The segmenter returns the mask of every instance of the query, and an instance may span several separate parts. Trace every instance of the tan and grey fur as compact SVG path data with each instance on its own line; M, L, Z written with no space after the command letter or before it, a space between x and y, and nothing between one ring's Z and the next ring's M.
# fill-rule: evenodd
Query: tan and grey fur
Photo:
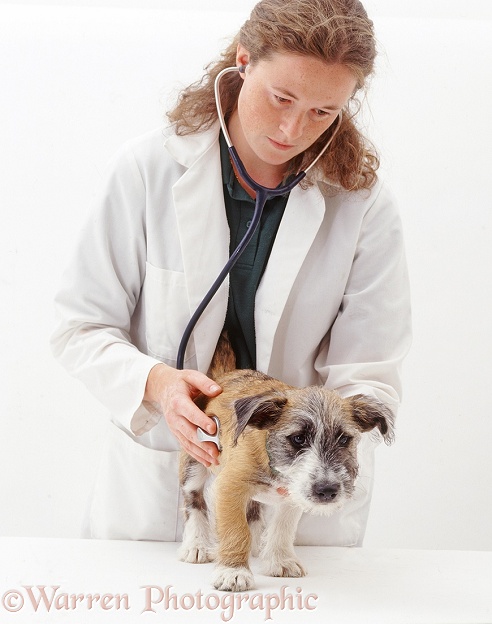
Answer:
M378 427L386 442L391 442L393 431L393 415L390 409L375 399L361 395L345 398L320 386L296 388L256 371L248 370L234 370L234 358L227 339L220 339L210 374L223 387L223 392L216 398L198 397L197 404L210 416L215 415L219 418L221 450L219 466L208 469L185 453L182 454L180 475L185 507L185 523L180 559L194 563L217 561L213 584L218 590L243 591L253 587L254 579L249 567L249 557L257 537L261 532L260 554L266 575L285 577L305 576L305 570L297 559L293 547L298 522L303 512L328 515L342 506L352 495L358 470L356 450L361 433ZM215 473L210 509L205 497L205 485L210 472ZM269 521L263 526L262 502L271 504Z

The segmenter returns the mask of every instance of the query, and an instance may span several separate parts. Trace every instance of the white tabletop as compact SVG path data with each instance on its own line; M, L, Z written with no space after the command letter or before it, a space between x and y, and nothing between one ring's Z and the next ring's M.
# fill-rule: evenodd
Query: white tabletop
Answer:
M0 623L72 623L162 623L277 622L342 624L346 623L409 624L492 623L492 552L389 550L303 547L296 550L308 569L308 576L301 579L278 579L261 575L254 560L257 587L243 594L230 594L216 591L210 584L212 564L195 565L178 562L176 555L177 545L172 543L20 538L0 538Z

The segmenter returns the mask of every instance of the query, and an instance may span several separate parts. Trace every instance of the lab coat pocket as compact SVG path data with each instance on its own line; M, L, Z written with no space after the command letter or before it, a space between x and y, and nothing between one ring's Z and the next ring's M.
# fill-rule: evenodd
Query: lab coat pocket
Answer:
M176 362L177 353L182 336L190 317L190 310L185 276L183 272L159 268L147 262L146 267L146 274L142 295L145 308L146 330L146 337L149 354L172 365ZM186 361L190 360L194 355L193 341L190 341L186 354Z
M176 541L178 534L179 512L179 483L178 479L179 459L179 451L159 451L139 445L132 436L111 423L99 468L90 513L90 527L91 537L99 539L112 539Z

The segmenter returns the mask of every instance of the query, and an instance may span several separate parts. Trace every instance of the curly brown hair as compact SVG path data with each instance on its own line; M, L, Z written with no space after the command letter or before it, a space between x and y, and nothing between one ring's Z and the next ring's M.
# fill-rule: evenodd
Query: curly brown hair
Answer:
M373 24L359 0L261 0L254 8L249 18L217 61L207 66L205 75L198 81L182 91L175 108L166 114L179 135L186 135L210 128L217 119L214 91L214 79L223 68L235 66L237 46L241 44L249 51L251 64L270 58L274 53L283 52L313 56L327 63L344 65L352 71L357 81L356 93L365 88L368 78L374 71L376 48ZM376 182L379 159L374 148L357 127L355 118L361 104L353 95L343 112L342 121L331 146L311 171L306 184L311 184L317 178L323 178L348 190L368 189ZM235 73L224 74L221 82L222 106L226 120L235 109L243 80ZM309 165L320 151L333 132L334 123L320 138L303 153L291 160L287 174L296 173Z

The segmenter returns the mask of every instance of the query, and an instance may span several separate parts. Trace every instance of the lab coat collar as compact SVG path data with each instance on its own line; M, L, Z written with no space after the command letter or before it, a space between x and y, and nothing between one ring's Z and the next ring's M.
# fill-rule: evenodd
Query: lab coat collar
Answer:
M172 135L165 142L166 148L177 162L188 168L173 186L173 193L191 317L228 260L229 242L229 229L226 216L224 202L218 137L219 125L215 124L209 131L183 136ZM206 373L214 353L216 343L225 322L229 285L226 279L200 318L190 339L185 359L190 361L194 350L196 357L196 367Z
M324 198L318 187L315 185L306 190L296 187L291 191L267 266L256 295L255 310L256 341L257 349L257 369L268 373L275 339L279 323L298 275L322 223L325 215L325 203Z
M217 122L212 125L210 129L201 132L184 135L177 135L170 127L167 132L168 136L165 140L165 147L173 158L180 164L187 168L192 167L195 162L200 159L202 155L210 149L217 140L220 124Z

